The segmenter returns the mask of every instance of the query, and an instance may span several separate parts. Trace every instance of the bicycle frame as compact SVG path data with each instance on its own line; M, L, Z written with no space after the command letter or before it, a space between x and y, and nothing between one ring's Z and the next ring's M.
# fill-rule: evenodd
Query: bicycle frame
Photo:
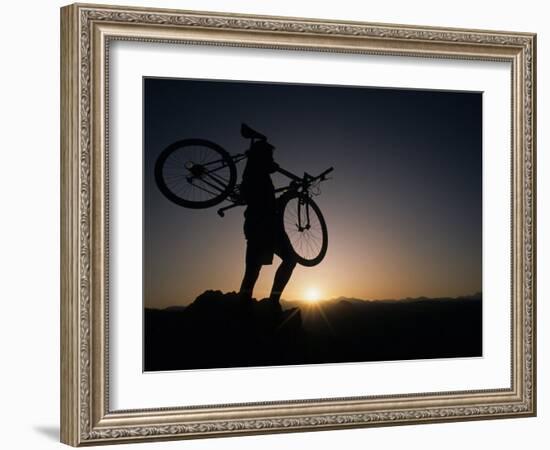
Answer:
M210 188L223 193L224 180L215 173L229 166L224 159L219 159L217 160L211 161L200 165L201 171L196 173L192 173L191 177L188 178L188 182L209 193L214 194L203 186L198 185L193 183L195 179L199 179L203 183ZM232 157L232 163L236 165L241 161L247 158L247 154L238 154L233 156ZM236 192L234 191L228 195L231 199L236 198ZM209 180L205 179L204 175L208 175ZM206 169L206 171L202 170Z
M301 191L302 194L309 197L309 189L312 184L318 180L323 181L326 179L326 175L332 171L332 167L317 176L312 176L305 172L302 178L280 167L275 171L281 174L292 180L289 185L275 189L275 193L287 192L292 190L297 192ZM225 211L240 206L244 206L245 204L241 199L240 201L238 192L239 186L237 185L233 193L229 194L228 199L232 204L222 208L218 209L217 213L220 217L224 217ZM305 229L309 229L309 209L306 202L306 217L307 223L305 227L302 227L301 220L300 207L305 201L301 200L298 206L298 218L299 222L298 227L301 232ZM237 163L247 158L246 154L238 154L233 157L233 161Z

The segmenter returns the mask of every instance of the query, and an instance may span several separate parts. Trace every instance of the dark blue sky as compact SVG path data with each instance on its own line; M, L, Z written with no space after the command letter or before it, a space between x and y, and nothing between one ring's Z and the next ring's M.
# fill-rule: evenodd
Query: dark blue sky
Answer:
M322 185L322 193L316 200L323 212L329 228L329 248L325 260L317 267L297 269L283 296L289 299L302 299L305 290L315 288L325 297L349 296L371 299L429 296L456 296L481 290L482 178L482 94L478 93L329 86L145 78L144 83L144 289L146 306L157 307L188 303L205 289L238 290L244 264L243 208L232 210L223 220L216 215L216 207L203 210L185 209L170 202L157 190L153 174L155 159L168 144L183 138L204 138L218 143L230 153L242 153L249 143L239 135L242 121L265 134L276 147L275 159L283 167L299 174L305 171L314 174L334 165L333 179ZM255 291L256 298L268 295L276 262L266 267ZM284 179L275 177L276 184L284 184Z

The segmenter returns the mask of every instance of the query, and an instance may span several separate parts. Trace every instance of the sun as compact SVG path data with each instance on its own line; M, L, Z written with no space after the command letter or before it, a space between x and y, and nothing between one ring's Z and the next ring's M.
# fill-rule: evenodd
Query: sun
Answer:
M315 287L310 287L305 290L304 299L306 301L312 303L319 301L321 298L321 293L319 289Z

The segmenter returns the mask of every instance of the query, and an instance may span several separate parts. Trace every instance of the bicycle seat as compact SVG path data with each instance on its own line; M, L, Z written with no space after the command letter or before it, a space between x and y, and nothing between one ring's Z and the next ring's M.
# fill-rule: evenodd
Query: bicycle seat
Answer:
M241 134L244 138L251 139L256 139L267 140L266 136L254 130L250 127L244 123L242 123L241 128Z

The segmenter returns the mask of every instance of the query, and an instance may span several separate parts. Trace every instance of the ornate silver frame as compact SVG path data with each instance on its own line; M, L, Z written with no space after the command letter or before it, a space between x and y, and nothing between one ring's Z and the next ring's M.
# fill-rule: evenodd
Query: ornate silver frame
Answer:
M536 34L527 33L441 28L260 16L75 4L61 9L61 380L61 441L73 446L169 439L191 438L373 426L530 416L536 415L536 358L535 313L536 283L535 138ZM108 300L105 295L108 278L106 267L108 204L106 193L108 125L106 69L110 42L116 39L337 52L508 61L512 67L512 283L512 383L508 389L316 400L148 410L110 411L108 393Z

